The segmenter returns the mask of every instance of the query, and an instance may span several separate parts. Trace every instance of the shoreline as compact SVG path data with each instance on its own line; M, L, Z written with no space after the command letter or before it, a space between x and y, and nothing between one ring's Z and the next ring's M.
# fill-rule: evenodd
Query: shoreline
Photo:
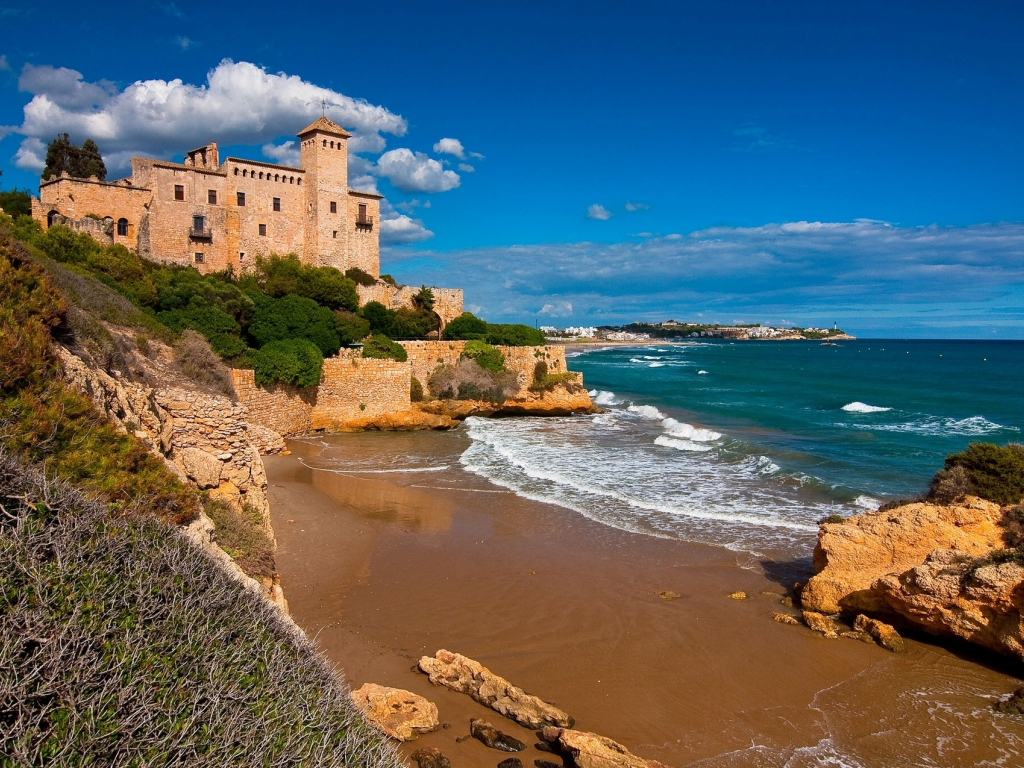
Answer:
M1016 683L1010 675L967 661L936 645L914 641L906 658L850 640L826 640L806 629L777 624L770 619L795 575L788 564L763 563L758 572L741 568L731 550L613 530L563 508L522 499L458 468L457 458L469 441L459 432L358 435L288 442L293 455L266 458L273 523L279 539L278 565L294 619L317 641L354 688L368 682L408 689L437 703L445 728L403 745L403 754L435 745L456 764L492 768L503 756L472 740L458 743L472 717L481 717L531 745L534 735L462 695L433 686L411 668L419 658L443 648L468 655L526 690L558 705L576 718L578 728L616 739L636 754L672 765L781 765L799 750L845 749L855 744L862 719L910 718L919 734L908 742L916 757L936 748L919 706L900 699L954 677L977 692L1008 693ZM439 457L446 469L428 473L387 473L389 449ZM948 766L997 757L981 734L965 733L963 762L944 756ZM862 765L899 765L909 744L882 736L873 751L887 758ZM310 469L333 450L358 459L363 472ZM861 717L847 719L830 703L839 694L855 698ZM531 748L518 755L525 764L548 756ZM729 600L733 590L747 591L748 600ZM658 598L657 590L676 592L676 600ZM882 684L892 697L879 698L876 686ZM1013 737L1024 745L1024 727Z

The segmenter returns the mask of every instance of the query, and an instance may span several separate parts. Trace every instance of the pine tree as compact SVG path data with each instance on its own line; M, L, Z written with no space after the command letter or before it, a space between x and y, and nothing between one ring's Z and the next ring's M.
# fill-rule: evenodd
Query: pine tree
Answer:
M44 180L54 176L59 176L62 172L66 172L70 175L74 175L74 167L80 150L70 142L68 133L58 134L54 140L48 144L45 165L42 175Z
M95 176L101 181L105 180L106 174L106 168L96 143L91 138L84 141L79 154L78 173L72 174L85 178Z

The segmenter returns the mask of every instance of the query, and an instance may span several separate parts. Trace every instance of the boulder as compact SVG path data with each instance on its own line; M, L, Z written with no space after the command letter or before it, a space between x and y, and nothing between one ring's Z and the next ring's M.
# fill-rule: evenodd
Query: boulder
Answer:
M958 637L986 648L1024 660L1024 566L1013 561L980 565L966 561L955 551L941 550L931 554L925 562L900 574L882 577L875 585L890 611L896 613L905 621L932 634Z
M472 737L480 741L490 748L508 752L519 752L526 749L526 744L512 736L500 731L487 721L475 718L470 721L470 733Z
M790 614L779 612L773 612L772 617L774 621L785 624L794 625L799 625L800 623L798 618Z
M658 761L644 759L632 754L622 745L610 739L591 733L562 728L558 741L563 750L571 757L576 768L667 768Z
M441 649L433 657L425 656L419 660L419 669L429 676L431 682L461 693L469 694L473 699L528 728L536 730L548 725L559 727L570 727L575 723L568 714L535 696L526 693L506 680L496 675L479 663L462 655Z
M351 694L352 700L367 720L389 737L403 741L414 739L417 734L431 732L439 727L438 709L435 704L420 696L405 690L386 687L371 683L367 683Z
M422 748L412 753L410 757L420 768L451 768L451 764L448 758L441 753L440 750L434 747Z
M177 458L189 478L193 480L200 489L206 489L217 488L220 484L220 479L223 466L223 462L211 454L199 448L184 448L175 452Z
M1001 511L999 505L973 497L968 497L956 505L942 506L925 503L912 503L891 510L871 512L846 519L843 523L827 523L821 526L814 554L815 575L800 592L801 606L810 611L828 614L885 613L890 607L879 590L871 588L882 577L901 573L924 562L929 553L937 549L951 550L966 557L982 556L1001 545Z
M822 634L827 638L832 639L839 638L839 633L845 629L832 617L816 612L804 610L802 615L804 623L811 629Z
M883 648L898 653L906 652L907 648L902 638L893 626L861 614L855 619L854 629L868 635Z
M498 763L497 768L523 768L523 762L518 758L514 757L510 757Z

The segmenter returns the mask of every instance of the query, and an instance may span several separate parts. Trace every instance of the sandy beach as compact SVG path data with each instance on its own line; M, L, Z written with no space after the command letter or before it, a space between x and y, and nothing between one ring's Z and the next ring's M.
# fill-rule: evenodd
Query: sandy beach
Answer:
M806 573L806 563L758 563L729 550L619 531L557 506L525 500L459 468L458 457L470 442L461 429L451 433L351 434L288 441L293 455L266 458L279 572L293 616L356 688L367 681L411 690L437 703L444 728L403 746L406 754L422 746L438 746L456 766L493 767L506 756L468 738L470 717L482 717L532 746L534 735L464 696L434 686L413 668L420 656L444 648L470 656L514 683L571 713L579 728L614 738L636 754L675 766L855 765L860 766L1019 764L1024 754L1024 723L991 712L990 702L1020 686L1010 662L966 649L949 650L930 642L911 640L911 652L901 656L850 639L828 640L808 630L771 621L793 580ZM436 471L388 471L397 455L430 456ZM519 756L526 765L552 757L531 747ZM729 599L735 590L746 591L748 600ZM679 598L664 600L657 591L678 592ZM337 469L331 457L345 457L344 470Z

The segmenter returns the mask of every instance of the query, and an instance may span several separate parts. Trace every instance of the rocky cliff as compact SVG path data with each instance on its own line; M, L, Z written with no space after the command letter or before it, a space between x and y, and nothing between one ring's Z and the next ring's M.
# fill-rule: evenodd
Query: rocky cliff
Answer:
M1002 521L1006 509L997 504L970 496L952 505L912 503L889 510L868 513L822 526L814 555L816 573L800 593L804 610L828 614L873 614L938 635L955 636L987 648L1024 660L1024 566L1004 549Z

